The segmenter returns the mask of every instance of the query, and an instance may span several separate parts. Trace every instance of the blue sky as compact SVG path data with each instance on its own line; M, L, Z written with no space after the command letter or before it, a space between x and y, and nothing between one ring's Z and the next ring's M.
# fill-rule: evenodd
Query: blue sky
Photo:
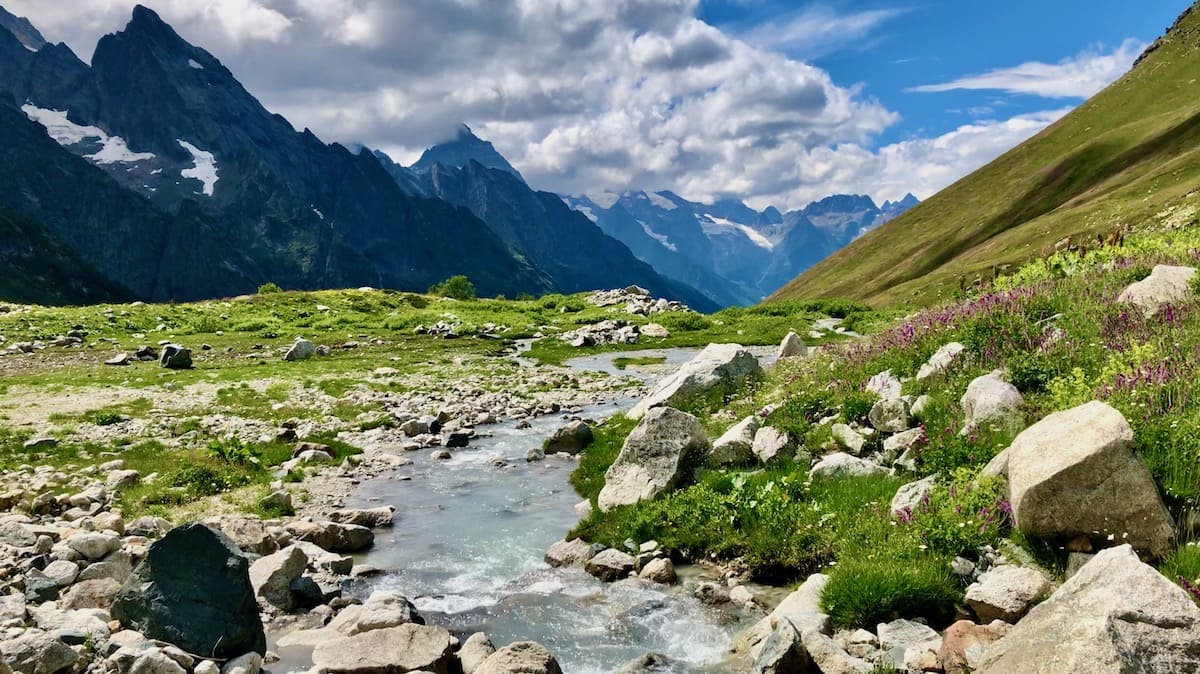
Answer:
M991 90L956 90L934 93L910 91L914 87L955 81L960 78L1032 62L1055 64L1084 56L1110 53L1131 39L1138 48L1152 42L1191 4L1190 0L1007 0L1003 3L983 0L930 0L910 2L799 2L783 0L703 0L698 16L705 21L736 34L753 35L757 29L810 17L824 17L835 25L853 23L849 18L858 16L862 32L827 41L809 40L776 46L783 52L823 68L841 85L863 84L863 92L901 115L900 121L876 137L880 145L908 138L941 135L970 120L1003 118L1082 102L1080 96L1051 97Z
M1143 47L1156 39L1189 3L1185 0L912 0L786 2L781 0L139 0L159 12L185 38L215 54L267 107L325 140L380 148L402 162L412 162L428 146L452 136L461 121L494 144L535 187L568 194L630 190L670 190L691 199L739 198L756 207L802 208L808 201L837 193L869 194L878 201L900 198L909 191L924 199L1031 136L1125 72ZM137 0L0 0L9 11L29 17L51 41L64 41L87 60L99 36L122 28Z

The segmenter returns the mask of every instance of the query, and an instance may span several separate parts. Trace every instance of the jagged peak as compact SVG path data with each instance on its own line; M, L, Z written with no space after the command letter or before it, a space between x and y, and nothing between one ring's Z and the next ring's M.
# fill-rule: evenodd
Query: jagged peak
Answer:
M21 44L31 51L38 51L49 43L38 30L27 18L14 15L0 5L0 27L13 34Z
M467 167L472 160L487 168L505 171L515 176L523 182L525 178L495 148L491 142L477 137L466 123L460 123L456 128L454 138L437 144L427 149L418 160L409 168L415 171L426 171L439 164L449 167L460 168Z

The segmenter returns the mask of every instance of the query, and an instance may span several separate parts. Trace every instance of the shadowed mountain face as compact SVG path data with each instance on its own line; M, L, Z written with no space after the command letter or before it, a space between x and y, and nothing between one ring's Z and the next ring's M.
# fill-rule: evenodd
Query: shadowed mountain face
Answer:
M179 300L244 293L269 280L289 288L376 286L420 290L457 273L469 276L483 295L551 292L640 283L667 296L704 305L703 295L663 279L589 224L562 227L555 240L544 233L516 231L532 215L546 222L546 198L531 191L491 145L464 131L447 149L427 152L431 166L452 165L474 180L481 175L454 163L465 154L484 156L509 183L492 191L513 193L503 201L518 210L492 224L472 211L483 202L460 193L448 200L423 177L404 184L378 156L324 143L307 130L298 132L282 117L268 112L213 55L185 41L150 9L137 7L125 30L102 37L89 66L63 45L40 44L32 26L14 34L19 21L0 15L0 89L8 90L0 104L0 205L40 227L42 235L85 257L98 274L139 298ZM587 249L612 252L605 267L583 265L579 256L552 254L556 247L565 251Z

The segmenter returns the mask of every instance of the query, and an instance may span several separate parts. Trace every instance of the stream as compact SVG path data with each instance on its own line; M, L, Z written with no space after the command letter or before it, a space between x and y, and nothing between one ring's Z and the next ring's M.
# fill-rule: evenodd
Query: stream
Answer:
M698 566L679 568L680 584L670 587L633 579L605 585L580 569L552 569L542 561L546 548L566 535L580 519L574 507L581 499L567 482L577 460L556 455L528 464L523 457L565 422L560 414L531 420L532 427L520 431L512 421L487 428L490 437L478 438L447 461L434 461L426 451L412 455L415 463L387 476L362 482L347 507L396 506L395 528L377 532L375 548L355 560L385 570L360 590L364 598L373 589L395 590L411 599L428 624L444 626L462 639L477 631L485 631L497 646L528 639L547 646L568 674L607 674L645 653L663 653L679 663L676 672L729 672L725 658L732 636L749 624L729 607L706 606L685 592L686 581L703 573ZM612 363L613 357L666 356L668 366L688 361L697 351L693 349L668 349L581 357L568 362L567 367L649 378L656 375L638 370L619 371ZM636 399L628 398L608 404L585 407L579 417L597 421L636 404ZM281 653L285 660L271 669L276 672L304 671L299 654ZM492 464L497 455L507 462L502 468ZM646 369L656 373L675 369L655 366Z

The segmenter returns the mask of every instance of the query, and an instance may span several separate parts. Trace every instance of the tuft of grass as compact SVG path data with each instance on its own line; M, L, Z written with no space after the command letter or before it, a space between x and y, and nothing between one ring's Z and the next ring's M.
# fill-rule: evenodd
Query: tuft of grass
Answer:
M593 428L593 442L582 454L579 464L570 477L570 483L578 494L594 503L604 485L604 474L618 456L626 438L636 425L635 421L623 415L616 415Z
M1180 546L1161 561L1158 566L1161 573L1168 578L1187 589L1189 584L1194 588L1200 584L1200 545L1190 542ZM1200 596L1189 589L1189 593L1195 602L1200 603Z
M655 365L659 365L666 362L666 356L648 356L644 357L618 357L613 359L614 366L619 370L624 370L628 367L632 366Z
M830 579L822 594L821 605L835 626L847 628L869 626L899 618L924 618L935 626L945 626L953 619L955 606L961 596L961 586L953 576L944 558L940 556L920 556L894 559L889 565L850 559L840 562L829 572Z

